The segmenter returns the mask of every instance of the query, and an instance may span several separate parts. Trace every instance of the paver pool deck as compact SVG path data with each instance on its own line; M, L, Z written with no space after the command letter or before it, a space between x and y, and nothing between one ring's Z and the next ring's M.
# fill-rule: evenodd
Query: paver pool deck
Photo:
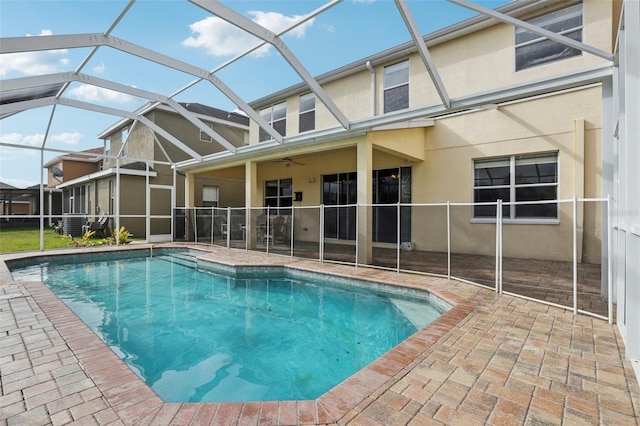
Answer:
M450 311L316 400L236 403L165 403L41 282L14 282L4 262L0 262L0 425L92 424L105 425L205 425L209 424L272 425L320 424L361 425L575 425L638 425L640 421L640 391L632 364L624 359L624 345L616 326L590 316L576 315L567 310L506 295L500 295L489 289L441 278L310 261L218 248L207 248L211 260L232 265L280 265L426 289L454 305Z

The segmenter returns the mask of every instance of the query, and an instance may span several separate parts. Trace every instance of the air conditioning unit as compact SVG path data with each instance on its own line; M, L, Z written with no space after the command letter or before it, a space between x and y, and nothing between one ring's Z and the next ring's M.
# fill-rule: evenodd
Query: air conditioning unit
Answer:
M409 251L413 251L415 247L415 246L414 242L402 242L401 245L401 250Z

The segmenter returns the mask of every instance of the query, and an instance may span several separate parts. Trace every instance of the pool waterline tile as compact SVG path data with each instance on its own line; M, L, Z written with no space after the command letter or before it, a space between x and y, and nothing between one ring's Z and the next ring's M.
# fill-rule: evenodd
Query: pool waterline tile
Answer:
M504 321L511 315L527 315L531 312L549 311L557 319L549 322L558 344L570 344L572 335L579 336L583 329L600 328L604 325L597 320L581 321L557 308L540 309L540 305L507 296L498 296L487 290L442 279L428 279L403 274L411 284L431 291L453 305L451 310L417 333L395 348L382 358L369 365L314 401L280 402L276 411L272 402L252 403L246 411L241 403L172 404L163 402L151 391L151 398L124 406L121 397L129 387L124 373L124 383L117 385L108 380L108 371L122 372L123 362L47 288L40 283L22 283L40 307L46 317L33 322L51 321L63 340L73 342L74 355L89 378L96 374L92 384L105 398L107 404L124 424L146 423L163 424L210 419L213 411L212 424L223 422L243 424L243 412L254 425L257 419L273 425L274 414L280 424L306 424L312 419L319 424L336 423L371 424L386 419L412 418L416 421L434 419L441 421L463 418L471 423L483 423L480 418L472 418L468 412L438 405L436 395L440 385L430 386L429 379L420 386L419 396L425 403L409 397L416 384L406 386L411 405L398 410L395 397L385 401L387 391L405 377L415 376L416 369L439 360L438 353L444 354L441 342L446 342L458 348L442 359L443 367L452 361L463 345L467 349L461 359L473 360L469 338L458 338L478 331L479 317L489 321L483 326L490 339L527 339L535 323ZM402 282L395 273L334 265L250 253L246 255L224 249L213 249L209 255L217 262L248 265L274 264L304 267L309 266L308 270L355 276L359 279L375 276L376 280L392 283ZM517 390L504 381L504 375L499 375L500 386L491 383L496 373L486 367L477 374L487 378L484 388L489 396L497 399L488 421L501 419L505 414L511 421L557 420L557 407L549 407L537 400L530 411L531 398L518 401L510 408L501 401L510 401ZM634 371L613 354L607 354L606 361L626 368L604 369L602 377L608 382L618 381L610 376ZM621 408L610 404L600 417L632 421L636 413L630 413L628 404ZM504 348L498 350L492 349L486 353L489 358L477 361L479 369L490 364L496 355L504 356ZM37 407L30 413L22 413L20 418L40 418L42 411ZM514 362L499 366L508 374L519 367ZM574 351L564 353L580 359L591 360L597 355L587 353L584 359ZM630 400L637 396L637 383L630 382ZM567 385L552 380L550 388L558 391ZM579 405L573 398L566 409L578 412ZM131 381L145 384L131 370ZM594 392L590 389L576 390L578 395ZM553 358L545 357L545 361L553 368ZM564 326L566 338L557 334ZM566 317L564 325L557 320ZM482 412L486 422L488 413ZM535 317L548 314L534 313ZM506 333L495 333L503 328ZM574 363L581 368L585 365Z

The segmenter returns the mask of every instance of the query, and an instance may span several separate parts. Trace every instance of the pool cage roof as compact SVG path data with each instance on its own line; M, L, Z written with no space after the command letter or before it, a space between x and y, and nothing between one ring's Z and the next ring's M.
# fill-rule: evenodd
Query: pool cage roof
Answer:
M340 124L333 137L345 136L354 131L362 132L383 124L420 118L427 118L478 107L485 104L548 91L550 86L556 87L586 84L600 79L611 72L599 69L558 81L535 82L526 88L512 88L464 99L451 99L429 52L428 42L499 21L518 26L573 48L613 61L612 54L514 18L515 12L526 13L548 5L546 0L523 0L510 3L495 10L491 10L465 0L446 0L452 3L479 13L480 15L426 36L420 34L410 8L405 0L395 0L395 5L413 41L316 78L287 46L282 36L331 8L337 7L341 0L332 0L303 16L278 33L271 31L218 1L192 0L187 1L258 39L254 46L212 69L206 69L111 35L118 25L130 11L136 0L130 0L106 31L93 33L18 37L5 37L0 40L0 54L48 51L63 49L88 48L89 52L75 68L66 72L2 80L0 95L0 120L35 108L52 107L46 132L40 146L31 148L43 151L61 152L47 147L50 127L59 105L124 118L111 128L130 122L146 125L157 135L161 136L193 158L186 163L196 164L202 161L201 155L145 117L146 113L160 105L167 106L195 125L223 148L222 158L238 155L245 148L237 148L201 120L196 114L173 99L198 83L206 82L223 94L241 111L271 136L272 143L262 144L265 150L277 150L288 140L280 134L244 99L223 82L216 74L229 65L267 44L273 46L302 81L297 87L312 91ZM347 68L363 67L373 59L383 60L395 52L417 51L439 95L441 104L412 110L366 123L351 122L322 88L322 81ZM142 59L193 77L192 81L168 94L159 93L104 79L85 73L85 69L97 52L104 49L114 49L131 57ZM146 104L133 112L97 103L82 101L68 97L69 87L74 83L96 87L147 100ZM29 148L24 146L1 142L0 145L16 148ZM255 147L243 157L257 152Z

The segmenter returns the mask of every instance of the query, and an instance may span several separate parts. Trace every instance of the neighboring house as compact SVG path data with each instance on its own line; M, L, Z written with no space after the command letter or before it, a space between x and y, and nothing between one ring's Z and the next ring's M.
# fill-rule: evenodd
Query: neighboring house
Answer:
M87 188L81 186L68 188L64 191L58 186L65 183L100 170L100 166L104 155L104 148L98 147L78 152L65 154L54 158L43 165L47 172L47 185L50 189L45 192L45 197L49 202L51 209L44 213L60 217L63 214L79 214L86 215L91 213L91 193L86 193Z
M1 204L0 216L3 216L2 222L10 222L13 224L29 224L36 225L40 220L36 217L27 217L30 216L38 216L40 213L40 186L36 185L22 189L0 182L0 206ZM53 214L59 215L61 210L61 198L50 195L57 192L57 190L44 185L44 203L46 215ZM20 216L19 220L16 218L11 216Z
M104 140L104 146L99 159L88 172L67 179L67 169L63 168L65 180L57 186L65 193L65 213L83 213L90 219L96 220L103 214L111 217L110 227L123 226L136 236L152 240L171 238L171 218L174 208L184 206L184 195L185 181L183 173L177 173L171 164L198 155L202 156L219 152L224 149L208 135L171 108L161 105L147 104L140 109L145 110L144 117L166 133L158 134L147 127L130 119L121 120L99 134L99 138ZM179 104L236 148L248 143L249 119L243 115L195 103ZM228 205L242 204L244 183L238 182L239 195L231 194L221 201ZM200 189L204 187L216 188L220 185L221 179L201 178L192 183ZM225 184L233 186L233 180L225 179ZM168 141L165 136L171 138L174 142Z
M286 213L299 192L297 206L324 205L419 203L514 201L552 201L545 205L504 207L504 222L512 225L504 236L505 250L512 255L561 260L572 260L572 225L570 204L556 204L554 200L603 197L603 90L600 83L610 73L611 63L599 57L549 41L534 34L488 18L476 17L423 37L453 105L446 109L414 43L407 43L318 76L317 81L349 121L348 129L341 126L336 114L303 84L289 87L249 104L285 139L280 145L252 121L249 146L230 159L221 157L177 164L195 179L233 178L244 181L247 207L270 206L272 214ZM588 0L581 2L510 3L498 10L611 53L617 12L611 2ZM362 263L371 261L371 246L398 242L398 208L388 207L361 213L356 221L355 210L331 209L324 216L324 238L335 242L359 240L363 250L357 255ZM462 253L495 255L494 244L477 244L477 239L495 240L495 207L454 208L451 215L457 230L451 243ZM403 209L400 215L401 229L400 242L410 242L418 250L446 251L447 240L441 230L447 227L445 215L429 221L415 209ZM580 205L580 261L599 264L601 260L602 228L589 225L602 223L602 205ZM297 240L318 241L319 223L317 219L296 230ZM188 205L201 206L198 189L189 187ZM220 187L221 200L227 189Z
M2 210L1 214L4 216L19 215L29 215L31 210L30 207L30 202L23 195L28 194L28 190L22 189L0 182L0 202L2 206Z

